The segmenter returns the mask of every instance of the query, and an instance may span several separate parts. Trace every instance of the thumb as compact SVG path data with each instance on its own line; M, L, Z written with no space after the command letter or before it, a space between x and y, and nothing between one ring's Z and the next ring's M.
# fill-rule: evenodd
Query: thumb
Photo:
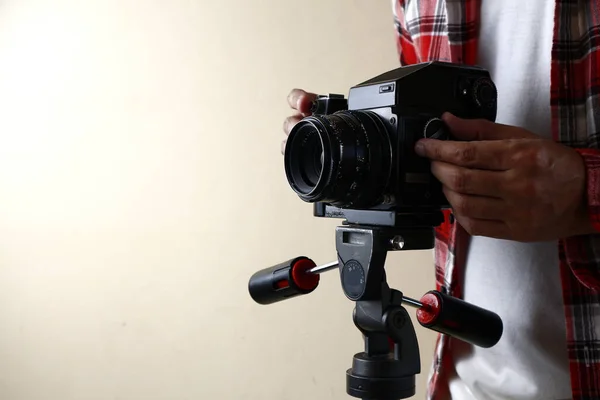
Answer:
M516 139L537 138L537 136L527 130L517 127L495 123L485 119L465 119L457 117L450 113L443 113L442 119L448 127L453 137L459 140L474 141Z

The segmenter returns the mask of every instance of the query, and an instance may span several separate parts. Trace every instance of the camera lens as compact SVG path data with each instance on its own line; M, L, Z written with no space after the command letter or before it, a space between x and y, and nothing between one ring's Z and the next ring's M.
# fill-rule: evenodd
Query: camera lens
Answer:
M369 207L377 204L380 200L391 173L391 151L389 135L381 118L373 112L351 111L344 110L330 115L314 115L303 119L290 131L285 150L285 170L288 181L293 190L306 202L325 202L341 207Z
M300 149L301 153L299 161L305 164L299 168L299 172L303 175L301 180L307 185L314 186L317 184L323 168L323 148L321 143L316 135L312 135L307 138L307 142Z

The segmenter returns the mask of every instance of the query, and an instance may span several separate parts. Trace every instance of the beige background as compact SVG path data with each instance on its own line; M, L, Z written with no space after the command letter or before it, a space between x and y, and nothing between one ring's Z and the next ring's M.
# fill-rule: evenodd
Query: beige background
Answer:
M280 146L283 119L290 113L285 99L292 86L320 92L347 92L350 85L397 66L390 1L354 0L254 1L134 0L4 0L0 4L0 399L13 400L345 399L345 373L355 352L362 350L360 335L351 322L352 303L343 296L336 273L324 274L320 288L310 296L268 307L254 305L247 293L247 280L254 271L303 253L322 263L335 259L334 228L339 221L314 219L310 207L294 195L284 179ZM417 298L434 286L431 251L389 256L390 284ZM417 325L424 365L417 399L422 397L435 335Z

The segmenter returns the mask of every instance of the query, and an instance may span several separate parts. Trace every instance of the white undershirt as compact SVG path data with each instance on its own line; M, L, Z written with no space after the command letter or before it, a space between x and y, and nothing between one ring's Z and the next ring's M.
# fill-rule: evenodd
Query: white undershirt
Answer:
M465 275L465 300L494 311L503 319L505 330L501 341L493 348L483 349L462 344L456 341L452 351L458 376L450 380L450 388L453 400L522 399L538 399L551 400L572 398L566 348L566 332L558 265L558 248L556 242L526 244L473 236L467 259ZM550 137L550 65L555 1L549 0L483 0L478 64L488 69L498 88L498 111L497 122L524 127L540 135Z

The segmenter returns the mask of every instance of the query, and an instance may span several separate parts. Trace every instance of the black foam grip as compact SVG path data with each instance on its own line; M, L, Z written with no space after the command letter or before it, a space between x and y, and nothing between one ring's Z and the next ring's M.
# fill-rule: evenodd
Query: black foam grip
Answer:
M454 297L442 293L438 291L430 291L422 297L421 302L424 306L417 311L417 319L422 326L453 337L468 343L485 348L493 347L500 339L503 333L503 322L497 314Z

